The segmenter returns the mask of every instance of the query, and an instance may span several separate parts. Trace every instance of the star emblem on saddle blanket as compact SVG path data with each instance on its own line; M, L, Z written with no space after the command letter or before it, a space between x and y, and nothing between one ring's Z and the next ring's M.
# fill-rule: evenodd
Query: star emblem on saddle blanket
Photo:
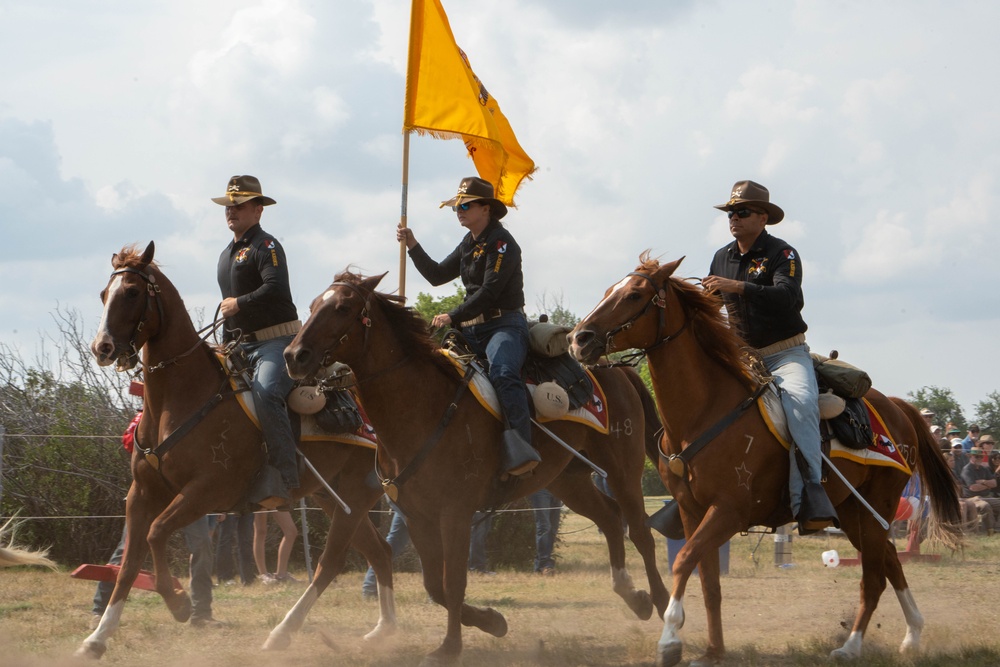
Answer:
M745 462L743 462L740 467L736 468L736 472L738 476L738 486L744 487L749 490L750 486L749 484L752 473L749 469L746 468Z

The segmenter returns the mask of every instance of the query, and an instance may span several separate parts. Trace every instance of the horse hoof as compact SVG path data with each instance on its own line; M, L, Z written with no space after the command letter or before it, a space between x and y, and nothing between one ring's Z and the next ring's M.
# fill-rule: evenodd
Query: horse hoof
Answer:
M630 608L640 620L648 620L652 617L653 605L651 597L647 591L641 590L635 592L632 600L629 604Z
M700 659L693 660L689 663L689 667L715 667L720 664L719 660L706 656L702 656Z
M836 662L850 662L855 661L858 657L839 647L830 653L830 659Z
M179 601L172 605L168 603L168 607L175 620L181 623L186 623L190 618L192 610L191 600L186 592L181 591L178 595Z
M459 656L444 656L432 653L424 657L419 667L444 667L459 664Z
M657 667L672 667L681 661L683 647L681 641L673 641L663 645L659 645L657 659L655 665Z
M499 612L491 608L485 610L488 617L480 627L480 629L495 637L502 637L506 635L508 631L508 625L503 615Z
M393 624L384 623L380 623L371 631L363 636L364 641L371 641L386 638L395 634L397 630L397 626Z
M85 641L73 654L73 658L97 660L101 659L107 649L106 644L95 642L89 642Z
M269 635L262 647L262 651L282 651L288 648L291 643L291 638L289 634L284 632L272 631Z

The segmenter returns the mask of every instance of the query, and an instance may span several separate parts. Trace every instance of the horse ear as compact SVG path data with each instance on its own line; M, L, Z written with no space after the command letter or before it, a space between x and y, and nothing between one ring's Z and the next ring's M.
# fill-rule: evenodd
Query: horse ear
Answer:
M155 243L151 240L148 245L144 251L142 256L141 261L144 266L148 265L153 259L154 254L155 250Z
M382 274L366 278L362 281L361 286L365 288L369 291L374 292L376 288L382 279L387 275L388 271Z
M656 272L659 277L666 278L672 276L686 256L682 256L682 257L674 261L662 265Z

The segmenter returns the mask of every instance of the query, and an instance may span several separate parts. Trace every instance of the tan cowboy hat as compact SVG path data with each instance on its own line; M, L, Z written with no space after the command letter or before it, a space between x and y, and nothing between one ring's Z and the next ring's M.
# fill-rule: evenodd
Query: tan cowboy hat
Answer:
M492 184L485 180L477 177L467 177L462 179L456 195L450 199L442 202L439 208L457 206L463 203L480 200L489 202L491 206L492 218L501 219L507 214L508 210L504 204L494 197L494 189Z
M986 443L990 443L995 445L995 441L992 435L988 434L985 434L980 437L979 442L981 444Z
M237 175L230 178L225 196L212 198L213 202L227 207L239 205L255 199L259 200L264 207L275 204L275 200L262 194L260 182L256 177L248 175Z
M768 214L767 225L776 224L783 220L784 214L782 209L769 201L769 192L767 188L750 180L738 181L733 185L730 198L726 203L714 206L714 208L725 211L735 210L749 205L764 209Z

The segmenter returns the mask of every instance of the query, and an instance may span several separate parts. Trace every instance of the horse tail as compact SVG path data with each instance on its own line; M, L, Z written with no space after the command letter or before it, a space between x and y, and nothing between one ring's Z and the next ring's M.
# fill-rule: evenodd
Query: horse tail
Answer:
M12 567L22 565L35 565L47 567L53 570L57 569L57 565L47 557L47 550L31 551L16 547L13 542L13 528L11 523L14 519L9 519L0 529L0 541L4 540L10 527L10 544L6 547L0 546L0 568Z
M908 402L897 397L888 398L903 412L915 430L917 438L917 469L925 494L929 496L933 520L929 534L930 538L939 540L952 550L956 550L962 547L961 520L958 485L941 452L939 444L933 438L925 421L918 410Z
M644 440L646 455L653 464L654 468L658 465L660 437L663 429L659 413L655 402L649 390L638 373L631 367L623 367L626 376L639 394L642 405L645 425Z

